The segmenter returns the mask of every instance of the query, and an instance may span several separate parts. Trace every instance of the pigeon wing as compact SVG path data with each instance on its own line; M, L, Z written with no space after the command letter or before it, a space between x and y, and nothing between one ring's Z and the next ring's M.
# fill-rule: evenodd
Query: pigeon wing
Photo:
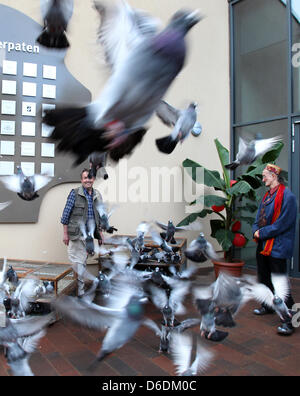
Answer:
M48 184L52 179L53 178L48 176L42 175L34 175L34 188L36 192Z
M191 356L192 344L192 340L191 336L183 334L178 333L173 333L171 338L170 345L170 349L174 364L176 368L176 374L179 375L185 372L190 366Z
M162 100L161 100L156 110L156 115L160 118L163 123L170 127L175 126L176 123L179 117L180 117L181 111L173 107L166 102Z
M98 34L98 40L104 50L106 62L113 71L126 59L131 50L140 44L150 33L153 34L157 31L157 20L147 15L147 14L131 8L125 1L120 2L117 6L106 6L103 1L94 1L95 6L101 17L101 22Z
M278 137L275 137L267 139L259 139L255 141L255 155L256 157L262 155L273 148L278 142L282 141L282 139L280 136L276 136Z
M0 178L0 179L7 189L8 189L14 192L19 192L21 191L20 182L20 176L18 175L14 175L10 176L4 176Z

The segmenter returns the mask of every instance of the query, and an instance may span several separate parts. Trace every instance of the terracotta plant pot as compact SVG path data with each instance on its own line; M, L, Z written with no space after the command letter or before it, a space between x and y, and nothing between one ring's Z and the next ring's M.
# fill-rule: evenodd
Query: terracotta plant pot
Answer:
M219 274L220 271L224 271L235 277L240 277L242 272L242 269L245 263L245 262L239 259L233 259L232 262L228 262L224 259L220 259L217 261L213 261L215 273L215 277L217 278Z

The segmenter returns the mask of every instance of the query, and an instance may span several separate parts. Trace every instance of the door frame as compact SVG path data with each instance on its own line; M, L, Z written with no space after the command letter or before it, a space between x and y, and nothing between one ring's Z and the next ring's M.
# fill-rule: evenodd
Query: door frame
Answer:
M292 191L297 197L298 209L298 219L296 227L295 246L294 255L290 263L290 275L293 277L300 277L300 248L299 244L300 238L300 229L299 225L300 219L300 209L299 205L300 199L300 182L299 178L300 172L300 156L299 152L300 146L300 117L295 117L292 121L291 160L291 170L290 187Z

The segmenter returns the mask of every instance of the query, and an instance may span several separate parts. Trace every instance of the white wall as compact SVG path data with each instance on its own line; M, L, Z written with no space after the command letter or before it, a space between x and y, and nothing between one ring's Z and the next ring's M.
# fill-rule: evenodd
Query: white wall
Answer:
M182 8L200 9L207 17L190 31L187 37L190 50L185 67L171 87L165 99L174 106L182 107L192 100L197 102L199 106L198 119L203 127L202 135L197 138L191 136L169 156L158 152L155 145L155 139L167 134L171 131L154 116L150 123L151 127L143 141L126 163L128 171L135 171L137 167L143 167L146 176L151 175L151 167L181 167L182 160L189 158L211 169L221 170L213 141L216 137L229 148L230 125L229 114L229 40L228 5L227 0L153 0L149 1L131 0L131 5L145 10L162 19L164 25L177 9ZM76 184L64 184L51 189L46 195L42 203L38 223L34 224L0 224L0 235L1 245L0 256L19 259L68 262L66 249L62 242L62 229L60 218L68 193ZM70 72L91 91L93 99L98 95L108 75L96 43L96 33L99 23L98 16L92 5L92 1L84 0L75 0L74 14L69 26L68 35L71 45L67 52L65 62ZM121 233L128 234L134 233L139 222L143 220L158 220L165 223L171 218L176 224L186 216L185 210L186 202L153 203L149 202L121 202L117 199L119 206L111 218L113 224ZM40 22L39 0L2 0L0 3L13 7ZM145 179L127 180L130 192L138 185L132 183L144 184ZM109 181L97 181L95 185L106 197L105 187ZM119 177L120 165L113 168L117 175L117 186L125 180ZM175 182L180 185L183 172L179 169ZM210 227L206 221L205 232L210 235ZM189 240L197 234L186 233Z

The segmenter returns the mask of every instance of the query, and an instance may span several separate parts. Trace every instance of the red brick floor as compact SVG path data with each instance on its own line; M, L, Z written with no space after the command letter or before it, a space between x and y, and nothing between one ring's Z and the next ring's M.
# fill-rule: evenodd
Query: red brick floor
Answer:
M92 372L88 371L88 366L94 360L96 352L100 349L103 334L69 324L61 320L49 327L46 335L42 340L38 351L31 356L30 363L32 370L36 376L174 376L175 374L171 358L168 354L162 354L158 352L159 340L153 332L142 326L132 340L119 350L109 356ZM276 331L279 321L277 315L270 315L259 317L252 314L252 310L257 306L254 302L249 302L239 313L236 318L237 326L231 329L224 329L230 333L227 338L219 344L203 339L204 343L215 352L215 358L209 369L204 373L207 376L300 376L300 328L290 337L279 336ZM209 284L215 279L210 267L199 270L199 278L205 284ZM300 303L300 279L291 279L294 300ZM0 359L0 376L6 376L11 375L1 348ZM160 323L161 314L150 304L146 315ZM190 316L196 317L196 309L189 303ZM198 326L192 331L199 332Z

